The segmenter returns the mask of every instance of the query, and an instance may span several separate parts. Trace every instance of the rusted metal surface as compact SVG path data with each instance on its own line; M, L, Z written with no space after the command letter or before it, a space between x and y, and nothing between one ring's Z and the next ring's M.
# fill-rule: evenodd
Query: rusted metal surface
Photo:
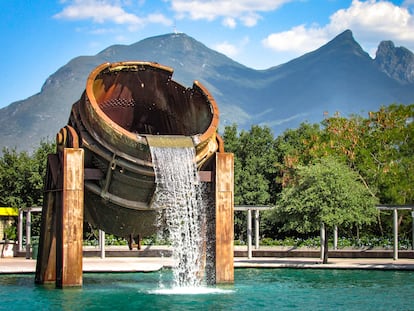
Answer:
M75 129L79 136L79 146L85 150L85 217L88 222L106 232L121 236L137 235L146 236L156 232L155 224L156 212L151 205L155 187L155 177L148 142L154 136L163 136L164 141L174 144L172 137L184 137L190 141L196 149L196 161L200 170L205 169L211 162L210 158L218 149L223 147L216 133L219 120L219 112L214 99L203 85L196 80L190 89L172 80L173 69L155 63L142 62L102 63L89 76L84 94L73 106L67 130L59 134L64 140L66 133L71 138L71 128Z

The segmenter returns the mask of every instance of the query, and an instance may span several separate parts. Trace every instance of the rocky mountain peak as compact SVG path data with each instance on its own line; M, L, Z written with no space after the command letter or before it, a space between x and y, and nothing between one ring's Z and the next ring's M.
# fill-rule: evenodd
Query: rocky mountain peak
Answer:
M369 55L364 51L360 45L355 39L351 30L345 30L345 31L336 36L336 37L325 45L326 49L328 49L332 51L343 52L349 53L350 52L357 55L365 57Z
M414 54L409 50L403 47L396 47L392 41L382 41L377 49L376 56L374 61L377 66L390 77L395 79L404 84L414 82Z

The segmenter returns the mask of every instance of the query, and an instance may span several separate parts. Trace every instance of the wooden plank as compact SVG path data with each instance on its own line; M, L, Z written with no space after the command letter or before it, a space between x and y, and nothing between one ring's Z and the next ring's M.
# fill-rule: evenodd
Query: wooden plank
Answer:
M65 148L63 151L63 162L62 175L63 179L62 202L58 223L60 228L58 234L60 237L57 241L58 245L57 252L57 272L58 276L56 282L57 287L65 287L82 286L82 263L83 255L82 251L83 231L84 187L84 153L82 148Z
M234 197L234 158L232 153L216 153L216 177L215 179L216 189L216 254L215 273L216 283L234 283Z
M55 236L55 222L56 218L54 206L55 201L54 192L46 192L44 195L44 205L42 215L41 232L39 242L39 247L37 260L36 265L35 283L42 284L56 280L56 275L55 271L56 267L55 254L56 256L55 250L52 250L53 241Z
M56 280L56 216L57 192L55 190L57 186L56 182L53 178L52 170L59 170L58 162L58 158L56 154L48 154L45 185L44 187L45 191L43 200L41 228L39 243L39 248L36 266L35 283L40 284L55 282Z
M44 277L44 283L50 283L55 282L56 284L56 237L54 234L52 237L48 262L47 265L47 269L45 270Z

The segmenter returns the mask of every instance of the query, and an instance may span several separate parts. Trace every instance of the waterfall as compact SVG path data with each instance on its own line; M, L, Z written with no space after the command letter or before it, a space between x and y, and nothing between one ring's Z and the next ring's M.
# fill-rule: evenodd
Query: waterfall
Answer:
M173 268L173 273L175 286L182 287L193 287L202 285L205 260L205 252L206 216L201 183L198 176L195 158L195 147L168 147L150 146L151 155L154 166L156 187L153 205L159 212L158 224L161 232L166 232L172 245L173 257L178 264Z

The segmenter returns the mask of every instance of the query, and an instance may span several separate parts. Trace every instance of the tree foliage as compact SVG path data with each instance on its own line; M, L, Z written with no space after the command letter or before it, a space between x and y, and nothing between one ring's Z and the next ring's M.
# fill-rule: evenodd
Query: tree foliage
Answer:
M268 127L251 126L250 131L241 131L238 135L236 125L226 128L223 136L227 152L233 152L235 156L235 186L235 205L262 205L272 203L272 198L271 192L276 177L275 156L275 143L273 134Z
M277 204L276 215L284 224L281 230L294 230L300 233L316 232L322 223L330 227L338 226L343 227L360 226L363 224L368 224L375 220L377 213L375 208L376 200L362 183L359 179L358 175L347 166L331 157L325 157L310 165L298 167L298 171L295 182L283 189Z
M335 224L344 227L358 226L367 223L372 210L368 208L372 203L372 198L377 197L380 204L414 204L414 105L390 105L364 116L353 115L349 117L343 117L338 114L327 118L320 124L303 123L297 129L289 129L275 138L270 128L263 126L253 126L248 130L238 130L236 125L226 127L223 134L226 150L235 154L235 192L234 201L236 205L276 205L283 206L276 215L271 212L263 214L261 233L274 238L280 234L280 228L298 234L320 230L319 226L322 221L329 225ZM0 205L18 207L41 205L47 154L54 152L54 145L43 141L34 153L18 152L14 149L4 149L0 162ZM246 233L246 213L237 213L235 221L235 234L240 237ZM401 213L400 233L411 230L411 219L409 213ZM358 203L364 210L350 208ZM386 213L382 213L379 222L388 217ZM392 226L385 222L383 227L387 230ZM324 169L330 168L331 172L322 174ZM306 201L301 201L304 195L308 196ZM358 189L358 193L349 195Z
M356 116L345 118L338 116L324 120L325 129L330 150L337 156L345 160L350 167L357 173L371 191L378 196L382 204L408 204L414 201L414 154L411 150L414 150L414 105L391 105L383 108L376 112L371 112L367 118Z
M0 205L21 208L35 206L41 206L43 198L43 185L46 167L47 154L54 152L55 148L54 144L42 141L37 149L31 155L26 152L17 152L16 149L3 149L3 154L0 160ZM35 213L32 217L32 235L39 235L40 231L40 215Z
M225 128L223 136L226 151L234 153L235 158L234 163L234 176L235 188L234 199L235 205L263 205L275 203L274 191L276 175L276 170L275 163L276 159L275 154L275 143L272 131L267 127L252 126L250 130L238 132L236 124ZM235 213L235 236L244 238L246 225L246 217L245 213Z
M289 129L275 138L267 128L252 127L250 131L238 131L235 125L226 128L224 137L226 150L235 154L235 204L266 204L275 205L279 194L286 188L297 186L298 175L304 167L315 165L319 160L328 157L347 167L353 172L357 179L373 197L377 198L379 204L412 204L414 200L414 152L414 105L390 105L364 116L353 115L348 117L343 117L338 114L326 118L320 125L304 123L295 129ZM264 213L262 232L268 236L280 235L278 228L291 220L287 219L283 222L275 218L269 213ZM388 218L385 212L378 219L378 226L369 228L375 233L383 233L383 228L389 228L388 223L380 223ZM401 213L402 233L412 229L407 215ZM239 230L245 230L245 224ZM291 229L296 227L292 224Z
M0 204L4 206L19 207L17 208L41 205L43 194L43 182L46 165L46 155L53 151L54 145L46 142L41 142L39 148L31 155L24 151L19 153L14 149L3 149L3 155L0 159Z
M325 151L323 147L323 134L318 124L313 124L303 123L296 129L289 129L277 137L275 141L277 160L275 164L278 172L278 176L277 181L279 185L279 193L282 188L288 186L294 179L297 167L300 166L307 165L315 159L324 155Z

